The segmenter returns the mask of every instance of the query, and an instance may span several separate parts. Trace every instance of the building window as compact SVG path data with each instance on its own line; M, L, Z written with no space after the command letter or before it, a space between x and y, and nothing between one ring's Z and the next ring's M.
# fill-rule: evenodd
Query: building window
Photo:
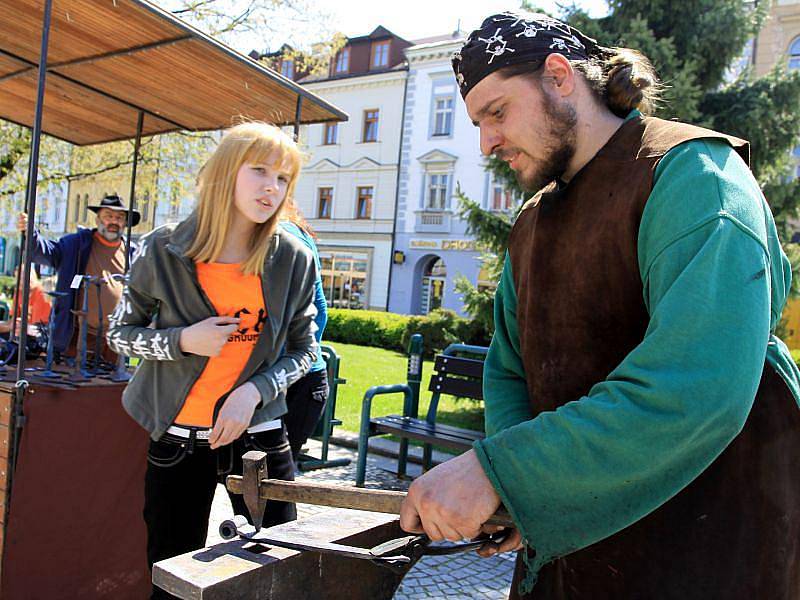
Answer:
M440 173L438 174L430 174L428 177L428 183L425 208L432 210L445 210L447 203L447 196L449 175Z
M373 142L377 141L379 111L378 109L364 110L364 120L363 135L362 142Z
M324 123L323 140L323 145L334 145L338 143L338 123L334 122Z
M84 224L88 222L88 203L89 199L88 194L84 194L82 205L82 218L81 220Z
M800 69L800 36L794 40L790 46L789 53L789 57L788 68L791 70Z
M359 186L358 188L356 212L356 219L371 219L371 214L373 195L373 186L365 186L363 187Z
M81 198L80 194L76 194L75 200L73 208L73 220L77 223L79 219L81 208Z
M331 219L333 193L333 188L329 187L318 188L318 205L317 218L324 219Z
M491 210L496 211L508 211L512 209L514 205L514 199L512 191L506 188L502 185L498 183L495 183L492 188Z
M368 267L368 255L356 252L330 252L320 251L321 276L324 292L328 305L337 308L362 309L366 308L367 300L366 283Z
M42 229L47 227L47 213L49 210L49 198L44 198L40 200L41 204L37 208L39 209L36 221L36 225L37 229Z
M371 56L371 62L370 69L375 69L388 67L389 61L389 55L390 41L382 41L372 43Z
M288 59L284 58L281 62L281 74L285 77L289 79L293 79L294 75L294 62L292 59Z
M345 46L337 55L335 65L334 74L343 74L349 72L349 60L350 48Z
M452 95L448 97L436 97L434 103L434 120L433 135L438 136L448 136L452 134L453 114L454 103Z

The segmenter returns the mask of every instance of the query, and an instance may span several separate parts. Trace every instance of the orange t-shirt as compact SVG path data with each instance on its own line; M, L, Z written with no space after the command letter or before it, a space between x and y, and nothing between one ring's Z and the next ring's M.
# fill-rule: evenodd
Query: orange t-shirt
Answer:
M30 288L29 303L29 316L28 320L30 324L44 323L48 324L51 308L51 304L48 298L41 288L37 287ZM21 294L18 295L17 315L21 314L21 303L22 301Z
M203 372L190 391L181 410L175 420L175 424L208 427L213 425L214 410L218 400L232 389L248 360L267 319L260 275L243 275L240 264L206 263L196 263L199 282L219 316L241 317L238 331L229 337L218 356L210 358Z

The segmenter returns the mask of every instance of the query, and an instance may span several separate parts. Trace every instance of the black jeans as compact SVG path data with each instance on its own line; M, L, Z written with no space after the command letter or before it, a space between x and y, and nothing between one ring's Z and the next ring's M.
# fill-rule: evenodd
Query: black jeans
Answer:
M314 431L324 410L329 393L327 373L325 369L310 372L291 386L287 392L287 414L283 417L287 429L289 442L293 458L296 462L303 445Z
M267 453L267 470L269 478L290 481L294 479L294 465L284 427L274 430L252 434L245 434L228 446L212 450L206 445L151 440L147 458L148 462L145 479L145 496L144 517L147 528L147 554L149 567L158 561L205 547L210 512L216 485L219 481L223 482L226 474L242 474L242 455L249 450L261 450ZM294 503L268 501L263 520L263 526L271 526L297 519ZM229 493L235 514L249 516L242 496ZM169 598L173 596L153 586L152 599Z

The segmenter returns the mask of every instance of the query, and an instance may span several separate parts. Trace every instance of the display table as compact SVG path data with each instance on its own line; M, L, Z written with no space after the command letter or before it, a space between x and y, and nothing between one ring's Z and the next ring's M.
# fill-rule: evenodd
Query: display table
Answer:
M10 510L4 530L0 595L5 600L112 598L116 600L147 598L150 589L149 574L146 562L146 531L142 515L148 435L124 411L121 405L122 384L99 378L76 384L76 388L58 387L30 377L31 384L24 398L23 411L25 419L10 497ZM13 403L14 381L0 381L0 448L2 500L7 501L6 480L9 437L8 418Z

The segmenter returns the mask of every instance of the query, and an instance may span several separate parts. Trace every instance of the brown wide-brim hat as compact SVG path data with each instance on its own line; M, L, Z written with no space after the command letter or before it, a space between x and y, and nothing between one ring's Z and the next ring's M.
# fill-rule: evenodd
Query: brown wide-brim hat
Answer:
M109 194L104 197L99 205L91 205L86 207L97 214L102 208L129 213L131 216L131 226L134 227L141 221L141 214L135 210L131 211L124 205L121 198L115 194Z

